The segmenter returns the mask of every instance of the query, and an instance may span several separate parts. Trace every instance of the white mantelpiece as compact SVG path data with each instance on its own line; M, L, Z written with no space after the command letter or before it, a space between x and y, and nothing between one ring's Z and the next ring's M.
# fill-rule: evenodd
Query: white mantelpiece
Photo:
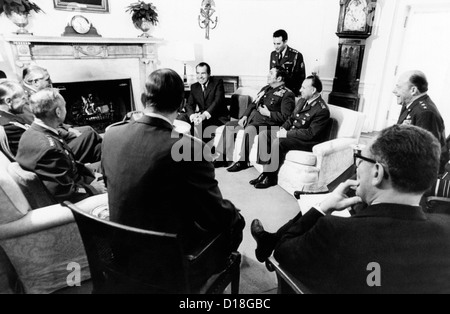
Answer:
M47 68L54 82L81 82L102 80L131 79L136 109L142 109L140 101L142 91L145 85L145 81L149 74L156 69L158 60L157 51L157 46L163 42L161 39L151 38L113 38L91 37L53 37L18 35L3 35L0 39L10 45L16 73L20 77L24 67L31 63Z

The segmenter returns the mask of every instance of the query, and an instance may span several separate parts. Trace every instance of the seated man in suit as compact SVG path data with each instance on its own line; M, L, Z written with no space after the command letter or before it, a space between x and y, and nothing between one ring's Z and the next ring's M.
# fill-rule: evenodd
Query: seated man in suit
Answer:
M63 98L56 89L49 88L40 91L30 97L30 104L31 110L35 117L34 121L30 128L25 131L20 140L16 160L23 169L36 173L51 194L58 203L66 200L77 202L91 195L105 193L106 191L103 181L90 170L83 165L76 161L75 157L70 148L59 135L57 128L65 119L66 115L66 104Z
M244 139L241 146L239 160L226 170L230 172L237 172L249 168L249 151L255 136L261 131L269 129L268 132L273 127L281 126L293 112L295 105L295 98L294 93L285 87L285 80L287 73L282 67L276 66L270 70L268 77L268 85L262 88L255 100L247 109L240 120L228 122L222 136L222 140L216 148L218 154L215 164L217 167L224 166L228 166L228 162L231 158L232 152L234 148L234 135L240 130L244 129Z
M208 239L219 234L227 234L228 243L225 242L221 253L228 253L237 249L242 239L242 231L245 224L243 217L231 202L223 199L216 180L212 163L205 161L212 157L199 158L191 155L191 151L203 153L206 144L200 140L189 135L181 135L175 131L173 125L184 97L184 88L183 81L176 72L170 69L160 69L152 73L147 79L145 92L142 98L145 106L144 115L140 120L113 125L105 135L102 161L103 171L108 189L110 215L111 221L148 230L179 234L186 252ZM221 270L222 266L211 262L193 278L201 285L214 273Z
M192 85L186 107L186 114L180 116L178 119L191 123L193 128L192 132L197 137L205 140L210 138L210 134L205 134L203 133L206 128L210 126L220 126L229 121L229 112L225 102L225 94L223 82L221 79L217 79L213 76L211 76L211 68L207 63L203 62L197 65L196 72L198 82Z
M83 163L96 163L100 161L101 157L101 149L102 137L91 127L87 126L77 127L73 128L69 125L62 123L57 129L61 137L65 140L75 155L77 160ZM30 96L43 89L52 87L52 81L47 70L38 66L33 65L23 69L23 79L22 83L26 93ZM27 105L24 109L24 114L28 120L31 119L32 115Z
M24 106L28 104L28 99L21 85L17 82L10 80L0 80L0 124L4 129L7 138L8 148L8 152L4 151L8 156L10 152L13 155L8 158L14 159L18 149L20 139L27 128L32 124L33 120L27 120L19 115L23 112Z
M357 168L357 178L343 183L332 193L303 216L300 214L274 234L266 232L258 220L253 221L251 231L258 244L256 252L258 260L265 261L275 247L274 256L283 267L314 292L325 293L450 293L450 215L426 214L419 205L422 195L436 181L440 157L440 144L430 132L416 126L396 125L382 131L380 135L359 154L354 154ZM330 215L333 211L342 210L362 201L368 203L368 207L350 218L343 218ZM345 195L351 189L356 189L356 196L350 198Z
M330 123L330 112L328 107L321 96L322 89L322 83L319 77L315 76L309 76L304 81L300 90L302 98L298 102L293 113L290 117L283 125L281 129L278 133L264 131L260 133L258 141L261 143L268 143L267 137L271 135L273 139L270 154L264 158L260 157L259 163L264 165L264 172L256 179L249 182L258 189L263 189L277 185L277 179L279 170L285 160L287 153L291 150L311 151L314 146L326 140L328 130ZM259 149L260 156L263 156L265 152L264 148Z

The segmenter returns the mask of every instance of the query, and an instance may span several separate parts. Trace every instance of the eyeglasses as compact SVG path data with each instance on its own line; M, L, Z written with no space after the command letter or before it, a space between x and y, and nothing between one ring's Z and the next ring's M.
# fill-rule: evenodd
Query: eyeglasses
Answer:
M366 157L363 156L359 153L354 153L354 163L357 168L360 165L356 163L357 159L361 159L361 160L375 164L379 164L384 170L384 178L387 179L389 178L389 174L385 166L379 162L373 159Z
M49 81L50 80L50 76L44 76L46 77L35 78L34 81L36 82L42 80Z
M372 159L371 159L367 157L362 156L360 153L354 153L354 161L356 166L357 166L356 164L356 160L359 159L375 164L379 163L376 160Z

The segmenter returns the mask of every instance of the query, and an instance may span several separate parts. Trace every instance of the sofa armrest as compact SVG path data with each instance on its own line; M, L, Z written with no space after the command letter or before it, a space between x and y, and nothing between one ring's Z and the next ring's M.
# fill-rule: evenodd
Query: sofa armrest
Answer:
M6 224L0 225L0 240L4 240L24 236L29 234L47 230L54 227L74 222L74 218L70 210L70 209L58 204L53 206L44 207L28 212L25 216L18 220ZM83 210L89 211L101 205L107 204L107 194L103 194L87 198L76 205Z
M337 139L331 140L317 145L313 147L313 152L317 157L317 162L316 167L320 168L324 160L327 156L341 152L347 150L351 151L353 153L352 145L356 145L358 141L353 138L339 138Z
M350 167L353 163L353 150L352 146L358 143L357 139L349 138L340 138L317 145L313 148L313 152L317 157L317 167L320 169L318 183L319 186L326 186L336 179Z

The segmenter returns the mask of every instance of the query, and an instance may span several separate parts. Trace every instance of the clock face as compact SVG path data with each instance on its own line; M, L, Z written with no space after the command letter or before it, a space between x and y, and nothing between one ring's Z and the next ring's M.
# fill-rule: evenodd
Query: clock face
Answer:
M79 15L77 15L72 18L71 23L72 28L78 33L80 34L84 34L88 33L91 28L91 24L89 20L83 16Z
M366 0L351 0L347 6L344 21L343 27L343 31L358 32L363 32L366 30L367 20L368 5Z

